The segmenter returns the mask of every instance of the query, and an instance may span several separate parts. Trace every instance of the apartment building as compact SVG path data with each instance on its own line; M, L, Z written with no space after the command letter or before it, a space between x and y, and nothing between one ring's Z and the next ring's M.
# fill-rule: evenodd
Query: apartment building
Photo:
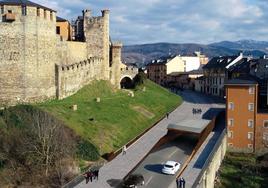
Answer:
M152 63L148 64L147 67L147 74L149 79L160 85L164 85L163 86L167 84L167 75L172 73L173 72L183 72L184 68L184 64L181 59L177 56L167 56L169 57L164 57L160 59L156 60L153 60Z
M228 69L232 66L234 65L242 59L243 59L243 55L241 52L239 56L225 56L215 57L210 60L203 68L204 72L203 86L203 91L204 93L216 96L224 97L225 95L224 84L228 79Z
M200 67L207 63L208 59L204 54L203 56L200 52L196 52L194 56L183 56L177 55L173 56L169 56L154 60L149 64L147 66L147 74L149 79L161 85L163 85L168 86L172 81L176 86L181 85L180 81L182 80L188 82L187 80L197 77L202 76L204 72L200 72ZM195 72L198 71L198 73Z
M247 79L241 79L237 78L233 79L227 81L225 85L226 91L226 119L228 131L228 147L231 151L242 152L250 152L261 153L268 150L268 112L267 108L263 108L258 104L265 103L260 97L259 86L259 78L254 78L248 75ZM266 107L268 106L266 99ZM267 99L267 92L266 97Z

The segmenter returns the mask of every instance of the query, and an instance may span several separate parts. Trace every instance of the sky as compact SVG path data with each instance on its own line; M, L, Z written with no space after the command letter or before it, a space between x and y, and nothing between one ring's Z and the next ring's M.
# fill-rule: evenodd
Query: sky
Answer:
M226 40L234 41L246 39L250 39L264 41L268 41L268 10L268 0L53 0L31 0L37 3L44 5L57 10L59 16L71 20L82 14L81 11L84 9L91 9L94 16L100 16L102 9L110 9L110 34L113 41L117 40L121 41L125 44L140 44L161 42L178 43L199 43L206 44Z

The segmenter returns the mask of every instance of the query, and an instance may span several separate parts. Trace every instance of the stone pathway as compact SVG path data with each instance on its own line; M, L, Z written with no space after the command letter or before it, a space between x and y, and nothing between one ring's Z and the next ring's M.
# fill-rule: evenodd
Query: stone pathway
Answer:
M176 122L181 121L187 119L201 119L202 115L192 115L192 108L202 108L203 113L207 112L210 108L215 107L214 100L204 95L196 93L190 91L186 91L182 93L184 101L180 107L170 114L168 119L166 118L159 122L157 125L144 135L127 149L127 154L123 156L124 155L118 155L115 159L110 162L106 164L100 169L98 181L89 182L89 184L85 184L85 181L84 181L74 187L79 188L84 188L88 187L93 188L111 188L111 185L108 184L108 182L114 182L119 181L125 177L144 157L152 148L158 141L161 138L167 133L167 127L170 122Z

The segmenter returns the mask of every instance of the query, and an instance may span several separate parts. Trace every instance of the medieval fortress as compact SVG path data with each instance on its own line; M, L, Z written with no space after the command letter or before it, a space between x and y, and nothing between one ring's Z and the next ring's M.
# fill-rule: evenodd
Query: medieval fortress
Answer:
M88 84L93 80L108 80L118 88L124 72L129 69L121 62L121 54L122 44L118 42L111 42L109 32L109 10L103 10L101 16L97 17L92 17L90 10L83 11L83 20L82 27L84 40L81 42L63 40L60 36L56 34L56 11L29 1L23 0L4 0L0 2L1 9L0 24L0 106L32 102L38 102L53 98L62 99L75 93L84 86Z

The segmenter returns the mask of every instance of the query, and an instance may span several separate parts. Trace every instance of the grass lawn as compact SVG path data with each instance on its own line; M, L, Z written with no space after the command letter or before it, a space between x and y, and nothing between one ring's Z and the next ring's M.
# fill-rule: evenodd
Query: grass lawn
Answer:
M245 154L238 154L228 153L226 156L220 169L220 176L219 174L220 183L217 183L215 187L218 188L228 188L232 187L239 188L267 188L268 186L268 168L267 164L268 160L266 159L260 159L254 156L255 155Z
M181 98L163 88L148 80L144 84L146 91L142 90L143 86L142 86L134 91L133 90L135 97L128 96L128 91L118 90L113 89L109 83L104 81L96 81L80 90L79 92L74 95L63 100L55 100L36 105L37 107L49 112L62 121L84 139L88 140L96 146L102 154L116 150L141 133L164 115L168 111L172 110L182 102ZM73 111L70 107L76 103L78 106L78 111ZM95 102L97 97L100 97L101 101L100 103Z

